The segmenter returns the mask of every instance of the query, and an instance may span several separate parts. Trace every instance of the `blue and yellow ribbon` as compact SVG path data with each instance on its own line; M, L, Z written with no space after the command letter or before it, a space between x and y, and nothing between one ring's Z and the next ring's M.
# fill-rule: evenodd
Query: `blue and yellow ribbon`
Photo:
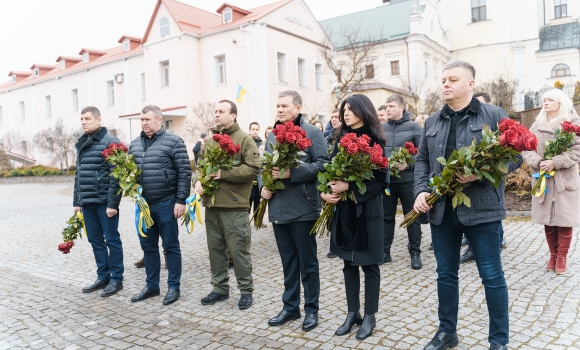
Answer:
M84 230L86 236L88 237L88 233L86 229L84 218L84 217L81 211L79 210L80 211L76 211L75 216L80 220L82 224L82 229L80 230ZM69 226L70 228L70 223Z
M143 187L139 186L138 191L138 195L134 197L136 203L135 208L135 225L138 235L145 238L147 237L146 233L148 228L152 226L153 222L150 215L149 207L144 197L141 196ZM148 226L148 221L151 223Z
M388 197L389 196L391 195L390 190L391 189L387 188L385 189L385 193Z
M429 187L435 192L438 197L441 197L442 195L439 191L437 187L433 183L433 179L432 177L429 181Z
M532 173L532 177L538 180L539 186L537 183L534 187L532 194L537 197L541 197L543 195L548 194L549 191L547 185L547 178L553 177L554 176L556 172L555 170L549 171L542 170L538 172L533 174Z
M194 225L197 218L198 224L203 224L201 220L201 195L198 199L197 194L193 194L193 195L187 198L185 202L186 202L186 211L182 218L182 225L185 225L189 234L194 230Z

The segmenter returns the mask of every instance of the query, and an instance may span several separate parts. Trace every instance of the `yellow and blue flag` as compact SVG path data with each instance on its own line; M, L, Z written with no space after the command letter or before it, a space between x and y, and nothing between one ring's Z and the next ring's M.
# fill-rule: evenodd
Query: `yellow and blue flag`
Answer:
M246 90L238 83L237 93L237 97L236 98L238 103L241 103L244 95L246 94Z

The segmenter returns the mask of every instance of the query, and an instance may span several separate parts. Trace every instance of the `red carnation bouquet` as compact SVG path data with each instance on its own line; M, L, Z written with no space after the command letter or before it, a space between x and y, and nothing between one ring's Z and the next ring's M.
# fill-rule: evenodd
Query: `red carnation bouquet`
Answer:
M85 228L83 215L81 211L77 211L67 222L68 226L63 229L62 233L63 239L63 243L58 245L58 250L64 254L68 254L73 246L75 240L82 237L82 230L84 229L86 235L86 228Z
M388 168L389 160L383 156L383 147L379 144L374 144L371 148L369 144L371 138L367 135L362 135L359 137L354 133L347 133L340 140L338 147L339 151L333 158L330 163L325 164L325 172L319 172L318 177L319 184L318 191L329 194L332 193L329 182L336 181L355 182L360 193L364 194L366 190L365 180L369 180L373 178L373 170ZM315 233L322 236L324 232L329 231L336 204L326 203L320 217L314 225L310 233ZM354 201L353 193L342 192L342 201L346 200L348 196Z
M262 160L262 180L264 188L273 192L284 189L286 189L282 179L275 179L272 175L272 171L275 166L280 170L280 178L283 178L288 169L297 168L300 162L300 156L305 155L303 151L312 145L311 140L306 137L306 132L300 126L296 126L293 122L287 122L284 124L278 124L272 131L276 138L277 143L273 148L273 153L265 151ZM251 219L250 222L254 221L254 225L256 229L261 229L264 215L269 200L262 198L259 205Z
M508 118L500 120L497 131L493 132L488 126L484 125L481 142L477 144L475 138L471 145L463 147L458 150L454 150L447 161L443 156L437 159L444 167L441 173L429 180L429 186L432 190L426 201L430 206L444 195L452 195L452 202L453 208L463 204L470 208L471 204L470 198L462 192L471 183L458 183L456 175L460 174L466 176L477 175L478 180L487 179L495 188L499 187L505 175L509 172L508 163L517 160L517 155L524 150L536 150L538 140L526 127ZM407 227L419 217L419 212L413 210L406 214L400 227Z
M213 207L215 200L215 192L219 186L219 180L216 180L209 175L217 173L221 169L228 170L240 162L232 158L240 151L241 147L240 145L234 143L230 136L226 134L215 134L213 136L214 144L209 144L206 152L203 158L198 161L198 178L202 186L204 193L211 196L211 204Z
M546 141L546 148L543 157L544 159L549 160L556 156L566 152L571 152L570 147L575 144L574 136L580 136L580 127L573 124L568 121L566 121L561 124L561 129L556 129L554 139ZM556 171L554 170L547 172L543 170L531 175L532 177L538 180L532 189L531 194L537 197L540 197L548 192L548 189L546 185L546 179L555 175Z
M107 162L115 166L110 175L118 180L120 188L118 192L124 196L131 197L136 203L135 222L137 233L143 237L147 237L145 234L154 223L150 213L149 207L144 197L141 196L142 188L138 182L138 178L142 171L138 168L133 155L128 153L128 149L123 143L113 143L101 153Z
M403 146L398 149L397 152L393 152L389 158L389 162L390 166L389 171L391 176L396 176L394 177L400 178L399 171L400 173L399 165L408 165L412 164L415 160L413 156L417 154L418 150L412 142L405 142Z

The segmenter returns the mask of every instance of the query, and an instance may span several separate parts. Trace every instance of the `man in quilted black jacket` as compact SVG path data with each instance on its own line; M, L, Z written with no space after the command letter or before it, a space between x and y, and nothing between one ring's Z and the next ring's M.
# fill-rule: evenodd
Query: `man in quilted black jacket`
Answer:
M128 151L133 155L138 168L143 171L140 175L139 182L142 187L142 195L147 201L154 224L148 230L145 237L140 237L140 243L144 253L146 276L146 286L141 292L132 298L132 302L138 302L154 296L160 295L159 283L161 266L158 241L160 237L166 254L168 274L168 291L163 301L163 305L168 305L176 301L180 295L180 282L182 267L181 251L178 239L178 220L186 211L185 201L190 195L191 169L186 147L182 138L166 130L163 126L163 117L160 107L150 105L143 108L141 116L142 133L132 142Z

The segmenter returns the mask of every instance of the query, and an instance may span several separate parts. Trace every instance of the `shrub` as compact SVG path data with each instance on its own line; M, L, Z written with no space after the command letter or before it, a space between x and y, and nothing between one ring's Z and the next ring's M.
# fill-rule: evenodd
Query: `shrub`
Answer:
M23 170L21 169L12 169L9 173L9 175L14 177L15 176L23 176L25 175Z
M524 162L521 167L506 176L505 185L505 191L512 192L518 194L522 194L526 192L530 192L532 188L531 185L531 168Z

